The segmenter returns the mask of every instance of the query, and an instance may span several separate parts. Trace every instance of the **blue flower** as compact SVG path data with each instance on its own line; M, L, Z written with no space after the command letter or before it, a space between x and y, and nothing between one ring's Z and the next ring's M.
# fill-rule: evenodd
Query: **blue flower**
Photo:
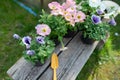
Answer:
M35 53L35 51L33 50L27 50L26 54L30 55L34 55Z
M116 22L113 17L108 23L111 25L116 26Z
M27 36L22 38L22 42L25 44L27 49L31 48L30 47L31 41L31 37Z
M100 15L104 13L105 12L101 10L97 10L97 14Z
M20 39L20 36L18 34L14 34L13 37L13 38L18 39Z
M101 23L101 17L100 16L92 15L91 20L92 18L92 22L95 24L97 24Z
M45 44L44 37L40 36L38 36L37 38L36 36L36 41L40 44Z

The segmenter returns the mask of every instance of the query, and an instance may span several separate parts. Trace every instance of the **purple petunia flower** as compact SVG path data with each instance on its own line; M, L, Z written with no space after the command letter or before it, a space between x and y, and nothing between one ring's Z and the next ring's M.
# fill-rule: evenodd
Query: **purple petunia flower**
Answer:
M27 49L31 48L30 47L31 41L31 37L27 36L22 38L22 42L25 44Z
M35 53L35 51L33 50L29 50L25 53L29 55L34 55Z
M97 14L100 15L104 13L105 12L101 10L97 10Z
M101 17L100 16L92 15L91 20L92 18L92 22L95 24L97 24L101 23Z
M13 38L18 39L20 39L20 36L18 34L14 34L13 37Z
M40 36L38 36L37 38L36 36L36 41L41 44L45 44L44 37Z
M108 23L111 25L116 26L116 22L113 17Z

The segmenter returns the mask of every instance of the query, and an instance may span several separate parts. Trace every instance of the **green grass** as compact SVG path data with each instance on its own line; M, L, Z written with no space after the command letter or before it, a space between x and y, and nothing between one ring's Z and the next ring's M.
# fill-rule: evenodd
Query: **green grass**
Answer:
M6 73L6 72L22 55L21 51L22 53L23 48L18 45L18 44L12 37L13 34L16 33L20 34L20 36L26 35L30 33L34 28L38 21L38 19L34 17L34 16L30 14L18 5L11 0L4 0L0 2L0 80L10 80ZM120 14L116 19L118 24L117 25L115 28L114 26L112 31L111 29L111 35L109 39L106 43L102 50L99 51L97 50L93 53L84 67L78 76L76 80L120 80L120 44ZM119 33L119 36L115 36L114 33L117 32ZM115 1L120 4L120 1L118 0L113 0Z
M0 80L7 80L7 76L8 77L6 73L7 70L20 58L22 54L21 51L22 53L22 49L19 45L15 45L18 44L12 37L13 34L16 33L20 34L22 36L24 32L24 34L28 34L33 28L34 30L34 27L37 23L38 21L34 16L30 14L18 5L11 0L4 0L0 2Z

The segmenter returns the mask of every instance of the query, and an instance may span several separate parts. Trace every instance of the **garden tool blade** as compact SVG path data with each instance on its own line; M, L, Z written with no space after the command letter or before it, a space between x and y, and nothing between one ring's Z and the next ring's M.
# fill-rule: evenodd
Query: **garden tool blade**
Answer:
M53 69L57 69L59 65L58 62L58 57L56 53L53 53L52 56L51 62L51 66Z

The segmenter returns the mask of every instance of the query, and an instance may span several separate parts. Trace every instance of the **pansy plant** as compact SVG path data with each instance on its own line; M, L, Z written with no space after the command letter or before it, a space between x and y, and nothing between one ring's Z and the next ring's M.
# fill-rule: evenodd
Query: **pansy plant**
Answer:
M45 24L39 24L34 28L36 29L36 33L34 37L34 35L32 36L24 36L23 38L18 35L19 34L15 34L12 36L16 39L21 41L20 45L21 44L23 46L25 46L25 50L23 51L24 57L25 59L34 63L38 62L42 63L46 62L45 61L50 55L53 51L55 47L54 42L49 39L48 36L51 32L51 30L49 26Z

